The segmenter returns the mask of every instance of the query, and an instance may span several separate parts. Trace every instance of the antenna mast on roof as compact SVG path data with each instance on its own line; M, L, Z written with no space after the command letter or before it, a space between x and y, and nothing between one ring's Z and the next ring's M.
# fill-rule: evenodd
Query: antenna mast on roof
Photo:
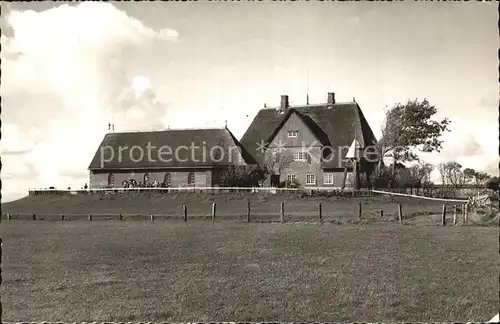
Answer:
M306 105L309 105L309 101L308 88L308 69L306 69Z
M109 131L114 131L114 110L113 106L111 106L110 111L110 122L108 126L109 126Z

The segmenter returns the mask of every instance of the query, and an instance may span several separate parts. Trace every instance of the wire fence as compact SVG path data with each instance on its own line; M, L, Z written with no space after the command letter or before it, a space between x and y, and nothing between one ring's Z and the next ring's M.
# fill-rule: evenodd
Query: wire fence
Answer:
M182 188L107 188L80 190L60 189L31 189L31 195L76 195L80 199L56 199L47 204L44 199L35 201L31 204L23 204L23 209L9 210L2 214L0 220L57 220L68 221L87 220L91 221L106 220L168 220L173 221L202 220L206 219L243 222L316 222L342 224L372 224L394 222L409 224L443 225L450 224L469 224L466 213L472 214L476 212L477 205L472 197L468 199L451 199L431 197L381 190L363 189L359 190L324 187L296 188L252 187L186 187ZM498 210L492 208L490 203L489 209L483 209L478 223L491 222Z

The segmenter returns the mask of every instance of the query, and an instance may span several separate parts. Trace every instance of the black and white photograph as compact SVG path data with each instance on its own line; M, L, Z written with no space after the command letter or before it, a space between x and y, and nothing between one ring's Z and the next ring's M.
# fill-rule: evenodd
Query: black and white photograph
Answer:
M499 86L500 29L498 1L251 1L65 1L1 2L1 113L0 322L214 323L334 322L339 323L455 322L468 323L499 322L500 261Z

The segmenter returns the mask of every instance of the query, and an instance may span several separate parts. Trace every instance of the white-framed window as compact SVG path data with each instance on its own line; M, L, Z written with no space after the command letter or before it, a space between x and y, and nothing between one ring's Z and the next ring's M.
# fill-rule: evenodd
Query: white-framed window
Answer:
M316 181L315 174L307 174L306 177L306 185L312 185L316 184Z
M289 130L288 133L288 137L297 137L298 135L298 130Z
M294 174L288 174L287 176L287 180L290 181L294 181L296 179L296 175Z
M302 152L302 151L300 152L295 152L293 153L293 157L295 161L308 161L309 154L306 152Z
M334 184L334 174L332 173L324 173L323 177L324 181L324 184L330 184L330 185Z

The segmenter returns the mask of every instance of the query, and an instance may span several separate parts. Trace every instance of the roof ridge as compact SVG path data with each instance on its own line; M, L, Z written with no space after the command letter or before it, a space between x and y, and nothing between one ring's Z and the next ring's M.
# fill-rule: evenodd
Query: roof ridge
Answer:
M227 128L225 127L214 127L204 128L196 127L194 128L176 128L172 129L172 128L167 129L155 130L138 130L123 131L121 132L117 131L113 131L106 133L109 134L125 134L146 133L165 132L176 131L197 130L224 130Z
M319 103L305 104L289 105L288 108L309 107L327 106L329 104L326 102L324 103ZM357 104L357 102L351 101L346 101L344 102L336 102L333 104L334 106L339 105L353 104ZM270 109L269 110L275 109L279 109L281 107L278 105L276 106L267 106L261 109L262 110Z

